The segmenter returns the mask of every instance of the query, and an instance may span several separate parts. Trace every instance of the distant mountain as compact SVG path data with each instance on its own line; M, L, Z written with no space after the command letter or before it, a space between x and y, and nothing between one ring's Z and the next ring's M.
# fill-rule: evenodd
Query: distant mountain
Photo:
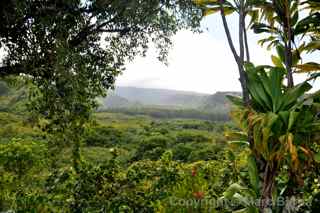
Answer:
M128 87L118 87L114 90L109 92L107 96L103 101L103 108L125 107L140 106L152 106L174 108L197 108L201 106L204 100L207 96L207 94L193 92L179 91L163 89L144 88Z
M101 102L103 108L124 108L131 107L132 105L132 103L128 100L127 99L114 94L110 94L112 95L108 95L108 97L101 100L100 99L100 104Z
M229 111L230 109L230 103L227 99L226 96L228 95L237 96L241 96L241 92L233 92L229 91L231 92L216 92L215 94L208 96L204 102L203 103L201 109L204 111L210 112L215 111L225 111L225 110Z
M225 96L228 95L240 95L240 92L218 92L212 95L201 93L163 89L144 88L128 87L118 87L114 90L109 92L107 97L101 100L102 104L101 108L104 109L116 108L149 107L173 108L178 109L198 109L198 110L211 112L214 111L229 111L230 106Z

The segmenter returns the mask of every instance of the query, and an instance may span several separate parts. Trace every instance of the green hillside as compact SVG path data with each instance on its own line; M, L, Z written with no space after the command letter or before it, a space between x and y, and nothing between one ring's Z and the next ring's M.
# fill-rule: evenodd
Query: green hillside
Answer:
M109 92L106 98L100 99L100 104L99 111L120 112L133 115L138 114L145 114L153 117L172 118L190 118L210 120L228 120L228 116L230 109L230 102L227 100L226 95L233 95L240 96L240 92L218 92L212 95L191 92L161 89L126 87L118 87L113 91Z

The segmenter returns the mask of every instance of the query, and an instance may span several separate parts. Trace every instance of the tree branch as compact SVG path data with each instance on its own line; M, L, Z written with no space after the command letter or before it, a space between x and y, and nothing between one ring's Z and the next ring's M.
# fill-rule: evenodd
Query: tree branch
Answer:
M226 18L225 13L223 6L223 4L224 0L220 0L219 3L220 8L220 12L224 28L225 32L225 33L227 37L228 44L237 63L239 63L239 57L237 53L232 40L231 35Z
M90 25L79 32L77 36L69 42L69 43L71 47L75 47L85 40L86 40L89 35L99 32L104 32L99 30L103 29L102 28L106 26L112 22L118 17L126 10L124 8L123 10L113 17L107 21L104 22L98 25L94 24Z
M292 71L292 50L291 41L295 39L293 38L292 37L291 21L290 10L290 6L288 0L286 0L285 3L285 11L286 23L284 23L285 27L285 30L284 30L287 35L285 36L287 41L285 41L285 62L287 71L287 75L288 87L290 88L294 86L294 83Z
M5 77L11 75L18 75L24 73L25 73L25 71L22 65L16 65L12 66L4 66L0 67L0 78L3 77Z
M227 38L228 43L233 55L238 67L238 68L240 79L239 79L241 84L243 97L242 97L245 104L245 105L249 105L250 98L249 97L249 93L247 87L246 73L244 72L243 61L244 54L243 45L243 36L242 19L243 15L241 15L240 15L239 20L239 32L240 52L240 58L237 53L233 43L228 25L226 18L225 13L223 6L224 0L219 0L220 12L224 28ZM240 10L240 14L242 13L243 14L243 10L241 13L241 9Z
M244 33L243 31L244 35L244 40L246 55L246 61L249 62L250 62L250 55L248 42L247 33L245 21L245 16L243 19L243 27L244 25L243 29Z
M239 65L240 63L243 67L244 59L244 35L243 37L244 31L243 21L244 17L244 6L243 1L245 0L238 0L240 1L239 6L239 30L238 28L239 32Z

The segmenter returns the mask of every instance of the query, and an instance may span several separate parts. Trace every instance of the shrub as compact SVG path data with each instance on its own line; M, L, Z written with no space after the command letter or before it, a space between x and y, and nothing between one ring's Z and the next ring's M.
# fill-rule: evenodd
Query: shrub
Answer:
M14 208L18 210L32 207L30 201L28 201L31 195L35 190L34 188L39 185L43 177L41 176L44 168L47 150L45 144L38 143L21 139L12 139L8 144L0 144L0 211L6 210Z
M177 133L176 138L176 142L178 143L182 143L199 142L209 142L213 140L208 136L206 134L205 136L203 132L199 132L188 130L190 131L182 131Z
M0 96L3 96L8 94L9 90L9 89L5 82L1 81L0 82Z
M0 144L0 160L2 169L7 172L11 173L21 178L26 175L34 168L38 167L44 161L45 151L45 144L40 144L35 142L29 141L25 141L21 139L17 139L13 138L9 143L5 144Z
M194 149L191 144L179 144L173 147L173 159L176 160L184 162L187 162L189 158L189 156Z
M223 149L219 146L212 144L205 144L202 148L198 149L194 149L190 154L188 160L191 162L202 160L207 160L205 161L214 160L218 160L222 159L223 155Z
M159 159L162 154L167 149L168 145L170 142L170 138L167 137L162 135L156 135L148 137L140 143L135 155L134 159L136 160L143 159L148 159L155 160Z
M109 147L123 143L127 142L129 138L125 135L123 131L120 130L113 127L97 126L98 127L94 127L87 129L84 139L85 143L89 146L96 146Z

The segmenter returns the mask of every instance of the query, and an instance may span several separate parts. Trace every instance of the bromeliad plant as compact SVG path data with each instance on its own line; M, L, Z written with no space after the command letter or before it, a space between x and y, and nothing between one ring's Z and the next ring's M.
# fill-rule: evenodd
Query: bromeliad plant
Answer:
M268 202L274 198L273 194L277 191L276 186L276 177L285 164L288 168L288 175L290 180L295 185L288 185L287 188L293 190L293 188L303 184L303 178L307 170L312 167L312 163L315 158L315 153L311 148L313 143L319 142L316 136L320 129L320 119L316 116L320 105L319 101L320 93L306 94L313 87L306 81L288 89L283 83L286 72L284 68L263 66L256 67L251 64L246 64L246 70L249 90L251 98L251 102L250 107L245 107L240 98L234 97L229 97L235 107L231 113L232 117L246 134L251 129L253 139L250 145L251 152L260 163L259 171L264 172L261 175L262 181L260 188L261 210L268 209Z

